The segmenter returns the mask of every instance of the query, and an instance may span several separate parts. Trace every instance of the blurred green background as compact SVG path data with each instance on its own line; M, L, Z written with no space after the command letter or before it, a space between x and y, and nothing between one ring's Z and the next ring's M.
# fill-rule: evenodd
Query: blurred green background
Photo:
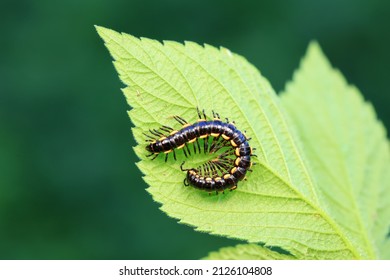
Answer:
M161 40L192 41L226 47L244 56L261 70L277 91L281 91L303 55L310 40L317 39L329 59L374 105L380 118L388 129L390 122L388 79L390 60L390 2L381 0L315 1L305 0L283 1L181 1L177 0L163 1L134 0L108 1L95 0L81 1L20 1L2 0L0 11L1 42L0 51L0 259L198 259L223 246L233 245L239 242L197 232L162 213L145 190L146 186L135 164L137 160L132 149L135 144L131 134L126 102L120 90L123 85L119 80L107 51L94 29L94 24L135 35Z

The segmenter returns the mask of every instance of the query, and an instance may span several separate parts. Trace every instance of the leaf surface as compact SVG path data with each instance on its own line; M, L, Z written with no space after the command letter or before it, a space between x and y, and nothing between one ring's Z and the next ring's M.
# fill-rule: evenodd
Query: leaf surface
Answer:
M384 126L378 121L372 105L365 101L357 88L348 84L340 72L332 68L317 43L312 43L299 69L294 75L292 82L288 83L285 91L281 96L282 102L288 112L301 140L300 146L310 163L310 172L317 183L319 190L320 204L326 211L341 227L341 234L347 237L358 251L360 256L365 259L378 258L389 228L390 216L390 159L389 147Z
M291 260L296 259L292 256L283 254L273 251L268 248L263 247L255 244L242 244L234 247L226 247L219 250L215 252L211 252L205 259L212 260Z
M361 258L363 255L343 229L321 205L315 182L307 167L307 163L299 149L287 116L283 110L279 99L266 79L249 63L242 57L224 48L217 49L208 45L203 46L188 41L184 45L166 40L163 44L156 41L143 38L139 39L127 34L121 34L105 28L97 27L97 31L104 41L114 59L114 65L126 87L123 91L131 108L129 115L134 125L133 133L138 145L134 148L141 161L136 164L143 173L153 199L162 204L161 209L168 215L201 231L283 248L299 258L342 259ZM172 157L165 164L163 155L152 161L146 157L144 132L151 128L157 128L164 125L180 128L171 117L178 114L190 122L196 122L196 107L204 109L209 113L214 110L224 117L235 120L238 128L252 138L251 145L257 148L257 165L253 167L253 173L248 175L248 181L240 182L236 191L222 195L213 195L182 185L185 174L180 169L180 163L186 159L186 166L196 166L205 161L209 155L197 155L189 159L178 153L178 160L174 161Z

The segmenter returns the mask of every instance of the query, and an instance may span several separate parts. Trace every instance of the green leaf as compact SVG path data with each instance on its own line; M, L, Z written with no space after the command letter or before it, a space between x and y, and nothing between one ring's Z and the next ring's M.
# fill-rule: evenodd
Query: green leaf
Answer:
M279 253L271 250L272 249L267 248L254 244L242 244L234 247L227 247L223 248L218 251L209 253L209 255L203 259L212 260L291 260L296 259L292 256L288 255Z
M293 81L287 84L286 90L281 96L282 102L289 114L301 140L301 147L310 163L310 172L315 180L320 191L320 204L325 208L327 213L340 225L340 234L346 237L358 251L360 256L365 259L378 258L389 228L390 218L390 153L385 130L382 123L378 121L371 104L365 102L358 89L353 86L348 85L341 73L333 69L321 51L317 43L312 43L298 71L294 74Z
M153 199L162 204L161 209L170 216L201 231L264 244L269 247L278 246L299 258L339 259L362 258L367 256L328 212L324 211L313 176L309 171L305 160L297 145L296 139L278 98L268 82L256 69L243 58L224 48L217 49L208 45L203 46L188 41L184 45L166 40L163 45L157 41L143 38L139 39L127 34L122 34L97 26L97 30L115 60L114 65L121 79L127 86L123 91L131 108L129 115L135 126L132 130L138 144L134 150L141 160L137 165L143 173ZM252 137L251 145L257 148L257 165L253 167L253 173L248 175L248 181L240 183L236 191L222 195L212 195L183 185L184 173L180 171L180 163L186 159L186 166L195 166L209 159L206 155L198 155L188 160L180 153L176 162L171 157L166 164L163 157L159 157L153 161L146 157L144 132L151 128L159 128L162 124L178 128L171 115L179 115L191 122L196 121L196 106L204 109L209 113L213 110L219 112L222 117L228 117L235 120L238 127Z

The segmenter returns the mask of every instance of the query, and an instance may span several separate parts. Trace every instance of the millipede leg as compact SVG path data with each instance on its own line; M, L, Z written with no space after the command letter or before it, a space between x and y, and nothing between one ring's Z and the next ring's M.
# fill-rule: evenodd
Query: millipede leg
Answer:
M216 146L220 143L221 135L220 133L216 138L214 138L210 147L209 152L210 153L215 152L217 151Z
M216 144L215 139L213 139L213 143L212 141L209 151L209 153L212 153L215 146L215 142Z
M201 114L199 108L200 107L197 107L197 111L199 119L203 118L201 116Z
M199 168L199 174L204 177L206 177L206 169L205 165L201 165Z
M188 124L186 123L188 122L181 117L176 115L172 117L174 118L174 119L182 125Z
M174 130L172 128L165 126L163 126L159 129L168 133L169 133Z
M155 128L154 131L160 135L162 137L166 136L164 137L168 136L166 135L160 131L156 130Z
M165 136L162 134L163 133L156 131L158 130L153 130L149 129L150 133L151 133L156 136L159 137Z
M205 174L206 174L210 177L214 176L213 175L213 171L211 167L210 162L206 162L208 163L205 163L205 168L206 166L205 170Z
M174 149L172 151L173 153L174 159L176 162L176 154Z
M156 158L158 158L156 157L160 154L156 153L155 156L150 160L154 160Z
M213 177L219 176L218 175L216 171L214 163L212 161L209 161L208 163L207 161L209 168L210 171L212 176Z
M211 143L209 143L208 152L211 153L212 153L213 145L214 147L217 141L218 143L220 135L216 136L218 137L213 137Z
M166 163L168 158L169 153L166 153L165 160Z
M171 131L174 129L168 126L164 125L162 127Z
M185 148L187 148L188 155L191 156L191 153L189 148L186 142L185 144Z
M197 137L195 142L197 143L199 155L201 152L200 144Z
M226 144L229 142L224 142L224 140L222 137L215 147L214 151L216 152L224 147L225 147L229 146Z
M174 115L173 118L182 125L184 124L179 120L178 116Z
M188 169L184 169L183 166L185 163L185 161L183 161L181 165L180 164L181 171L188 171Z
M147 141L152 141L156 140L156 138L147 134L143 132L143 133L146 137L151 138L146 140Z
M193 143L193 147L195 155L197 152L197 147L199 151L200 151L198 139L196 139Z

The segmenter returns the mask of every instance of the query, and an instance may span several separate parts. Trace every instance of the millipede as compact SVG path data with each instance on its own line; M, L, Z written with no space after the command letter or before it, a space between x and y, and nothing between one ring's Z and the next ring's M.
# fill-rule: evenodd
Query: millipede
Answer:
M209 192L223 193L227 189L231 191L236 189L239 181L246 179L246 175L247 171L251 171L252 164L251 157L255 155L249 143L249 138L237 128L234 121L230 122L226 117L226 122L222 121L218 113L212 112L213 118L209 120L204 110L200 111L197 107L197 111L199 119L193 124L189 123L177 114L172 117L183 126L179 131L164 125L158 129L149 129L150 134L144 133L144 135L148 137L146 149L150 154L146 157L152 157L152 161L161 154L165 154L165 162L167 162L169 154L172 153L175 160L177 160L176 151L181 149L186 157L190 156L192 152L201 154L203 148L204 153L216 153L221 150L220 154L216 157L195 168L184 168L185 161L180 166L181 171L186 172L186 176L183 182L185 186L190 186Z

